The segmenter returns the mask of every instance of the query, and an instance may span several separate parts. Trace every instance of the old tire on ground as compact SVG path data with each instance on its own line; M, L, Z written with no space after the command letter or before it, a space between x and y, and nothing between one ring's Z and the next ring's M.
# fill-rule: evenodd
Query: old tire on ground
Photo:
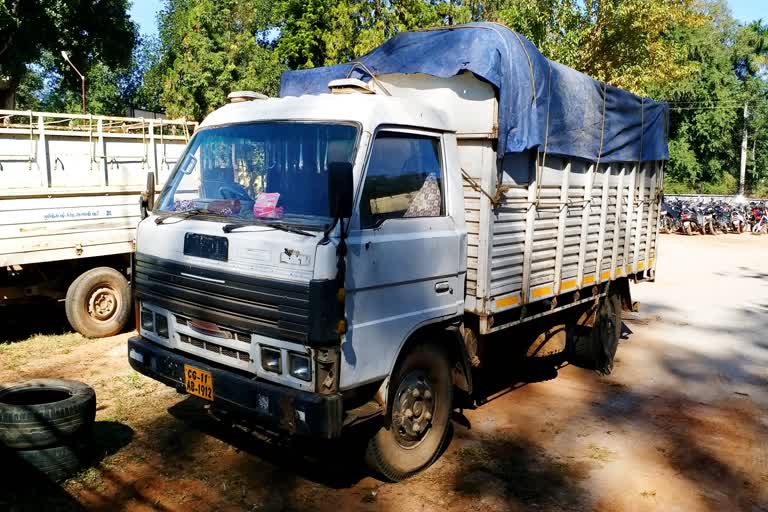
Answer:
M87 434L91 429L95 419L96 399L94 390L85 384L76 381L53 379L36 379L23 382L0 385L0 445L13 449L36 449L69 443Z
M579 333L573 337L569 355L570 361L577 366L596 371L602 374L608 374L612 372L614 359L621 333L622 318L621 309L621 297L614 291L610 291L608 295L600 299L597 309L593 326L584 333Z
M385 479L394 482L402 480L429 466L438 456L445 440L451 417L453 387L448 359L443 350L428 344L417 344L407 353L399 363L390 381L390 391L388 409L381 427L368 442L365 458L368 467Z
M32 450L19 450L5 454L3 460L11 459L11 466L19 466L20 472L25 473L30 470L41 473L54 481L62 481L73 475L82 465L83 459L78 448L71 446L66 445Z
M69 287L66 296L65 308L68 321L74 330L89 338L106 337L115 335L121 332L127 323L131 311L130 288L127 280L122 274L113 268L105 267L99 267L90 270L79 276Z

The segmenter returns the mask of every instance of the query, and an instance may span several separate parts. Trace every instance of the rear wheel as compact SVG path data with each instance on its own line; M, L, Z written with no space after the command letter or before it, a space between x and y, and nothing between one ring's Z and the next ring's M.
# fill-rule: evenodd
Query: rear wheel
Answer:
M569 358L575 365L604 374L611 373L621 333L622 318L621 307L621 299L618 293L611 291L607 296L600 299L595 311L589 312L594 314L593 326L586 332L577 332L573 338Z
M109 267L99 267L90 270L79 276L70 286L66 295L65 307L67 318L70 324L76 331L89 338L106 337L120 333L127 323L130 313L131 305L129 284L125 277L118 271Z
M692 234L692 228L690 223L684 223L684 231L686 235L691 236Z
M447 434L452 407L452 385L449 361L444 351L435 346L427 344L418 344L411 349L400 362L390 382L390 394L387 414L384 418L384 423L368 443L366 454L366 462L373 471L389 481L400 481L427 467L437 458Z

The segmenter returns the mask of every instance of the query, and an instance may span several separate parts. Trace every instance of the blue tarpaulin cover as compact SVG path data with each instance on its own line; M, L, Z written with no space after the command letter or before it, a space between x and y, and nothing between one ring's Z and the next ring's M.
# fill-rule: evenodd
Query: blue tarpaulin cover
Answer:
M520 35L500 25L489 23L474 23L454 27L398 34L358 60L376 75L394 73L421 73L447 78L467 70L496 87L499 97L499 155L520 152L533 148L551 153L604 162L668 159L667 136L668 105L637 96L619 88L609 86L573 69L545 58L532 43ZM368 79L361 68L351 63L332 66L287 72L282 75L280 96L328 93L328 81L349 76Z

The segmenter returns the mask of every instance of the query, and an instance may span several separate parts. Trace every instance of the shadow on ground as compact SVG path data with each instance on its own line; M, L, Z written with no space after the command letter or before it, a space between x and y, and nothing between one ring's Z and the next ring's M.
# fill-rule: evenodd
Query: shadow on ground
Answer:
M77 511L84 510L83 506L60 485L38 470L26 463L12 450L0 449L0 456L5 477L0 479L0 509L14 512L47 510L64 511ZM99 421L94 424L90 439L77 447L75 451L84 471L91 467L98 466L103 459L117 452L122 448L129 444L134 435L133 429L121 423L109 421ZM74 471L73 476L78 474ZM46 461L51 463L56 461Z
M67 320L63 302L41 302L43 303L0 307L0 322L3 326L0 336L0 344L26 339L36 334L49 335L58 335L72 332Z

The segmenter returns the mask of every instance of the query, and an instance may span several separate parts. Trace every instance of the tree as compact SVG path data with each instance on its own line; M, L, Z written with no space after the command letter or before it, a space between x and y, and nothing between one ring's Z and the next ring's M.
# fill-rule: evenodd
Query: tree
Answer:
M86 73L87 109L89 113L105 115L125 116L130 106L152 111L162 110L156 77L152 74L157 57L157 41L149 40L136 46L131 61L127 66L111 67L100 61L93 62ZM81 113L81 98L80 87L74 87L65 79L66 73L59 70L57 57L49 52L44 52L34 64L27 66L27 70L20 80L17 90L17 107L21 109Z
M71 59L82 72L86 72L95 61L111 67L128 65L136 40L136 29L127 14L129 0L101 0L97 2L80 0L33 1L17 0L1 0L0 5L0 108L12 109L15 105L16 91L21 80L27 72L27 66L39 60L45 52L57 56L62 51L67 51ZM62 59L56 58L55 65L72 87L79 87L80 80Z
M670 141L667 187L676 191L727 192L735 191L744 102L750 103L748 187L768 187L768 87L767 82L768 28L760 22L741 27L734 21L724 0L257 0L250 2L232 0L167 0L160 21L159 50L148 53L149 64L135 97L142 102L166 104L170 116L184 115L199 119L225 102L226 94L235 89L251 89L270 94L277 93L281 71L347 62L366 53L399 32L476 21L500 22L526 36L548 57L609 83L642 95L671 102Z
M225 103L227 94L238 89L253 90L272 95L276 94L280 75L284 67L277 61L271 47L269 29L272 9L269 0L260 0L245 2L234 0L169 0L160 17L160 45L162 57L148 77L162 80L162 100L170 116L199 119Z
M696 11L692 0L625 0L618 2L611 0L508 0L493 6L490 16L526 36L549 58L575 68L597 79L638 94L646 95L668 81L684 78L692 72L684 45L667 35L674 29L701 26L707 18Z
M671 35L687 48L687 57L694 70L686 79L671 81L657 89L656 95L671 100L670 160L667 166L666 188L689 192L735 193L738 184L744 103L751 104L753 112L748 122L753 155L763 155L768 146L761 137L766 123L765 107L768 87L762 73L765 48L762 23L740 26L733 20L724 1L710 1L703 4L700 11L709 21L698 27L679 28ZM748 188L754 189L768 170L765 164L758 166L753 159L748 167Z
M276 47L277 53L289 68L294 69L334 64L348 61L365 54L399 32L432 27L453 25L473 21L471 6L459 2L436 0L391 0L386 2L381 0L279 0L275 7L276 19L282 20L277 26L279 37Z

